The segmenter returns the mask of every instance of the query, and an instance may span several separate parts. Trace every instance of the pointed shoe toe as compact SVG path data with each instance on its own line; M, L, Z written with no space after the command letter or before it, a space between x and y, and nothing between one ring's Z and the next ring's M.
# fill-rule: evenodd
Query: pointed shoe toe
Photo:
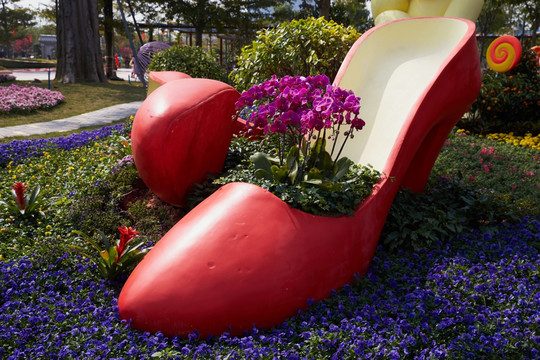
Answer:
M353 279L354 274L364 274L375 250L380 232L391 203L373 195L367 198L352 217L344 216L333 218L314 216L292 208L264 189L247 183L233 183L224 186L194 209L166 234L131 274L119 297L120 316L125 319L132 319L132 326L145 331L160 331L166 335L187 335L197 330L201 337L228 332L236 336L254 327L269 328L296 314L297 310L307 308L308 299L319 300L328 297L332 289L338 289ZM391 192L384 198L392 198L398 187L391 184L382 191Z

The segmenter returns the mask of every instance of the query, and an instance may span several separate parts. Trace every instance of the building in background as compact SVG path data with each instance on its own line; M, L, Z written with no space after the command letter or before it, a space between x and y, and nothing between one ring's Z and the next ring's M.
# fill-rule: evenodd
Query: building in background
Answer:
M56 35L40 35L39 38L39 42L41 49L41 56L46 59L54 59L56 56Z

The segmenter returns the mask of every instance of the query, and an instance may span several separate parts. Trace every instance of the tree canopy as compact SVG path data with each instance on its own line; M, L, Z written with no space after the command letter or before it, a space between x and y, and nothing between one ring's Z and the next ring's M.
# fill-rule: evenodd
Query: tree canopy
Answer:
M12 51L11 42L15 40L22 40L24 30L36 24L34 20L34 13L32 10L25 8L16 8L14 5L20 0L0 0L0 30L0 38L5 50L5 56L10 57L13 52Z

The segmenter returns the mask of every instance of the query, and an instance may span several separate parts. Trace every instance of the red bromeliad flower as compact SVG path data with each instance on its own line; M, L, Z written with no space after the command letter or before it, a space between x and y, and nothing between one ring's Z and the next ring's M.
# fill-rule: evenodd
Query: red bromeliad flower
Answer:
M117 251L118 255L115 259L116 263L120 257L121 257L123 252L128 244L139 232L134 229L130 227L122 226L124 227L118 227L118 229L120 233L120 239L116 246Z
M23 183L19 182L14 184L11 187L15 193L16 197L16 201L20 210L24 210L27 206L25 196L25 192L28 188L28 186Z

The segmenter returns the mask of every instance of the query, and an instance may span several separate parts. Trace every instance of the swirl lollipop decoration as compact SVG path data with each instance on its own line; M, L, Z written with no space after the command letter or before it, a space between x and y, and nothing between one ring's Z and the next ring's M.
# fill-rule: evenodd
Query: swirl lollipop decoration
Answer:
M532 50L536 52L538 59L538 63L540 66L540 46L535 46L531 48Z
M494 40L488 47L486 56L487 62L490 68L497 72L503 73L509 71L517 65L522 55L522 47L520 42L515 36L505 35Z

